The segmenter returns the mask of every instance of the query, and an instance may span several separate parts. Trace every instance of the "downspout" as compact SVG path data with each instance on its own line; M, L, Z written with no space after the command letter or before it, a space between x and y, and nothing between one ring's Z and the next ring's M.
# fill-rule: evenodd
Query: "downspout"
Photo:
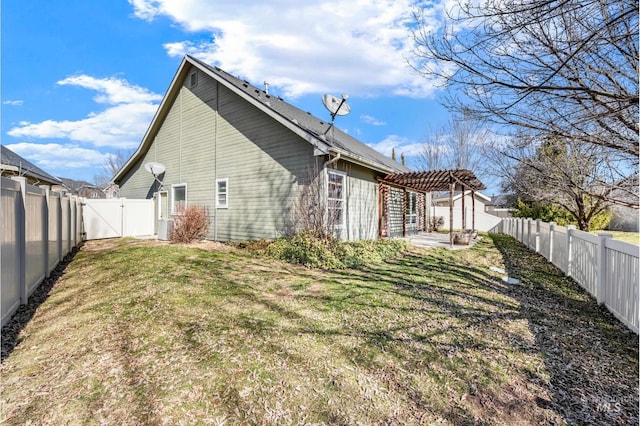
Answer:
M327 161L323 164L323 167L326 168L330 165L337 162L341 157L341 153L337 153L337 154L334 158Z

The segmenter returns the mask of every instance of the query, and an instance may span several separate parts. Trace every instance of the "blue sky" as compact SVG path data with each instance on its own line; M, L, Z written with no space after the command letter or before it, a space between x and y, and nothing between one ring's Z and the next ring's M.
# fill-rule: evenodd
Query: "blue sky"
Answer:
M437 82L416 74L405 62L411 53L411 11L416 0L376 0L357 2L330 0L316 3L282 0L268 2L248 0L218 2L209 0L101 0L29 1L5 0L2 4L2 106L2 144L56 176L92 181L109 155L119 151L130 152L137 147L184 54L188 53L259 85L268 80L270 92L321 118L330 118L321 101L322 93L348 94L351 114L336 119L337 126L389 156L392 148L406 155L410 167L420 168L417 156L427 135L444 124L450 116L437 101L442 92L436 86ZM430 23L435 28L442 24L441 5L428 3Z

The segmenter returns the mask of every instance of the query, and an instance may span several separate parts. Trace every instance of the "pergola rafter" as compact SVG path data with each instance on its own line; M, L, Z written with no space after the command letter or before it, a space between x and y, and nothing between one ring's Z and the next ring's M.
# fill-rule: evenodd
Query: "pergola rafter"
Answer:
M472 229L475 229L475 192L487 188L470 170L459 169L457 170L444 170L413 172L390 174L379 180L383 183L407 188L424 193L438 191L448 191L449 195L450 219L449 223L450 233L450 244L453 245L453 191L462 191L462 227L466 227L464 203L464 191L471 190L472 200Z

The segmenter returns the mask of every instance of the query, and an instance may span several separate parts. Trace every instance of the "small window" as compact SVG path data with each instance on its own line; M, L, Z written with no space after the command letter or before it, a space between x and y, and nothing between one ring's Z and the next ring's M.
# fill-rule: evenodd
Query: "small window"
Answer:
M222 178L216 180L216 208L228 208L228 178Z
M327 209L328 223L333 225L336 228L340 228L344 226L345 220L345 175L343 174L332 171L328 171L327 174L328 179L327 192Z
M172 214L180 214L181 210L185 208L187 204L187 184L176 184L172 186L172 199L171 208Z
M190 88L196 87L198 82L198 75L196 71L195 71L190 74Z
M407 217L407 223L412 224L417 224L417 193L413 192L408 192L407 195L406 213Z

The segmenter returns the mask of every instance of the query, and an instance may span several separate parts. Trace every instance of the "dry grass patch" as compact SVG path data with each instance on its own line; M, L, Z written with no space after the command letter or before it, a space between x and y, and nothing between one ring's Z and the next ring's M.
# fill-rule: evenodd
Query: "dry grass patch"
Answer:
M150 241L113 240L86 244L64 271L54 288L18 337L18 344L2 363L2 421L6 424L427 424L561 424L587 418L596 423L637 422L637 336L627 332L561 276L508 240L485 238L469 251L415 250L387 263L334 272L310 269L259 257L256 250L175 245ZM518 262L530 262L531 274L521 273L522 286L505 285L489 266L525 269ZM593 398L617 398L623 402L617 410L575 405L581 396L588 403ZM564 375L558 363L563 360L577 366ZM592 393L571 381L588 381ZM589 346L589 354L577 352Z

